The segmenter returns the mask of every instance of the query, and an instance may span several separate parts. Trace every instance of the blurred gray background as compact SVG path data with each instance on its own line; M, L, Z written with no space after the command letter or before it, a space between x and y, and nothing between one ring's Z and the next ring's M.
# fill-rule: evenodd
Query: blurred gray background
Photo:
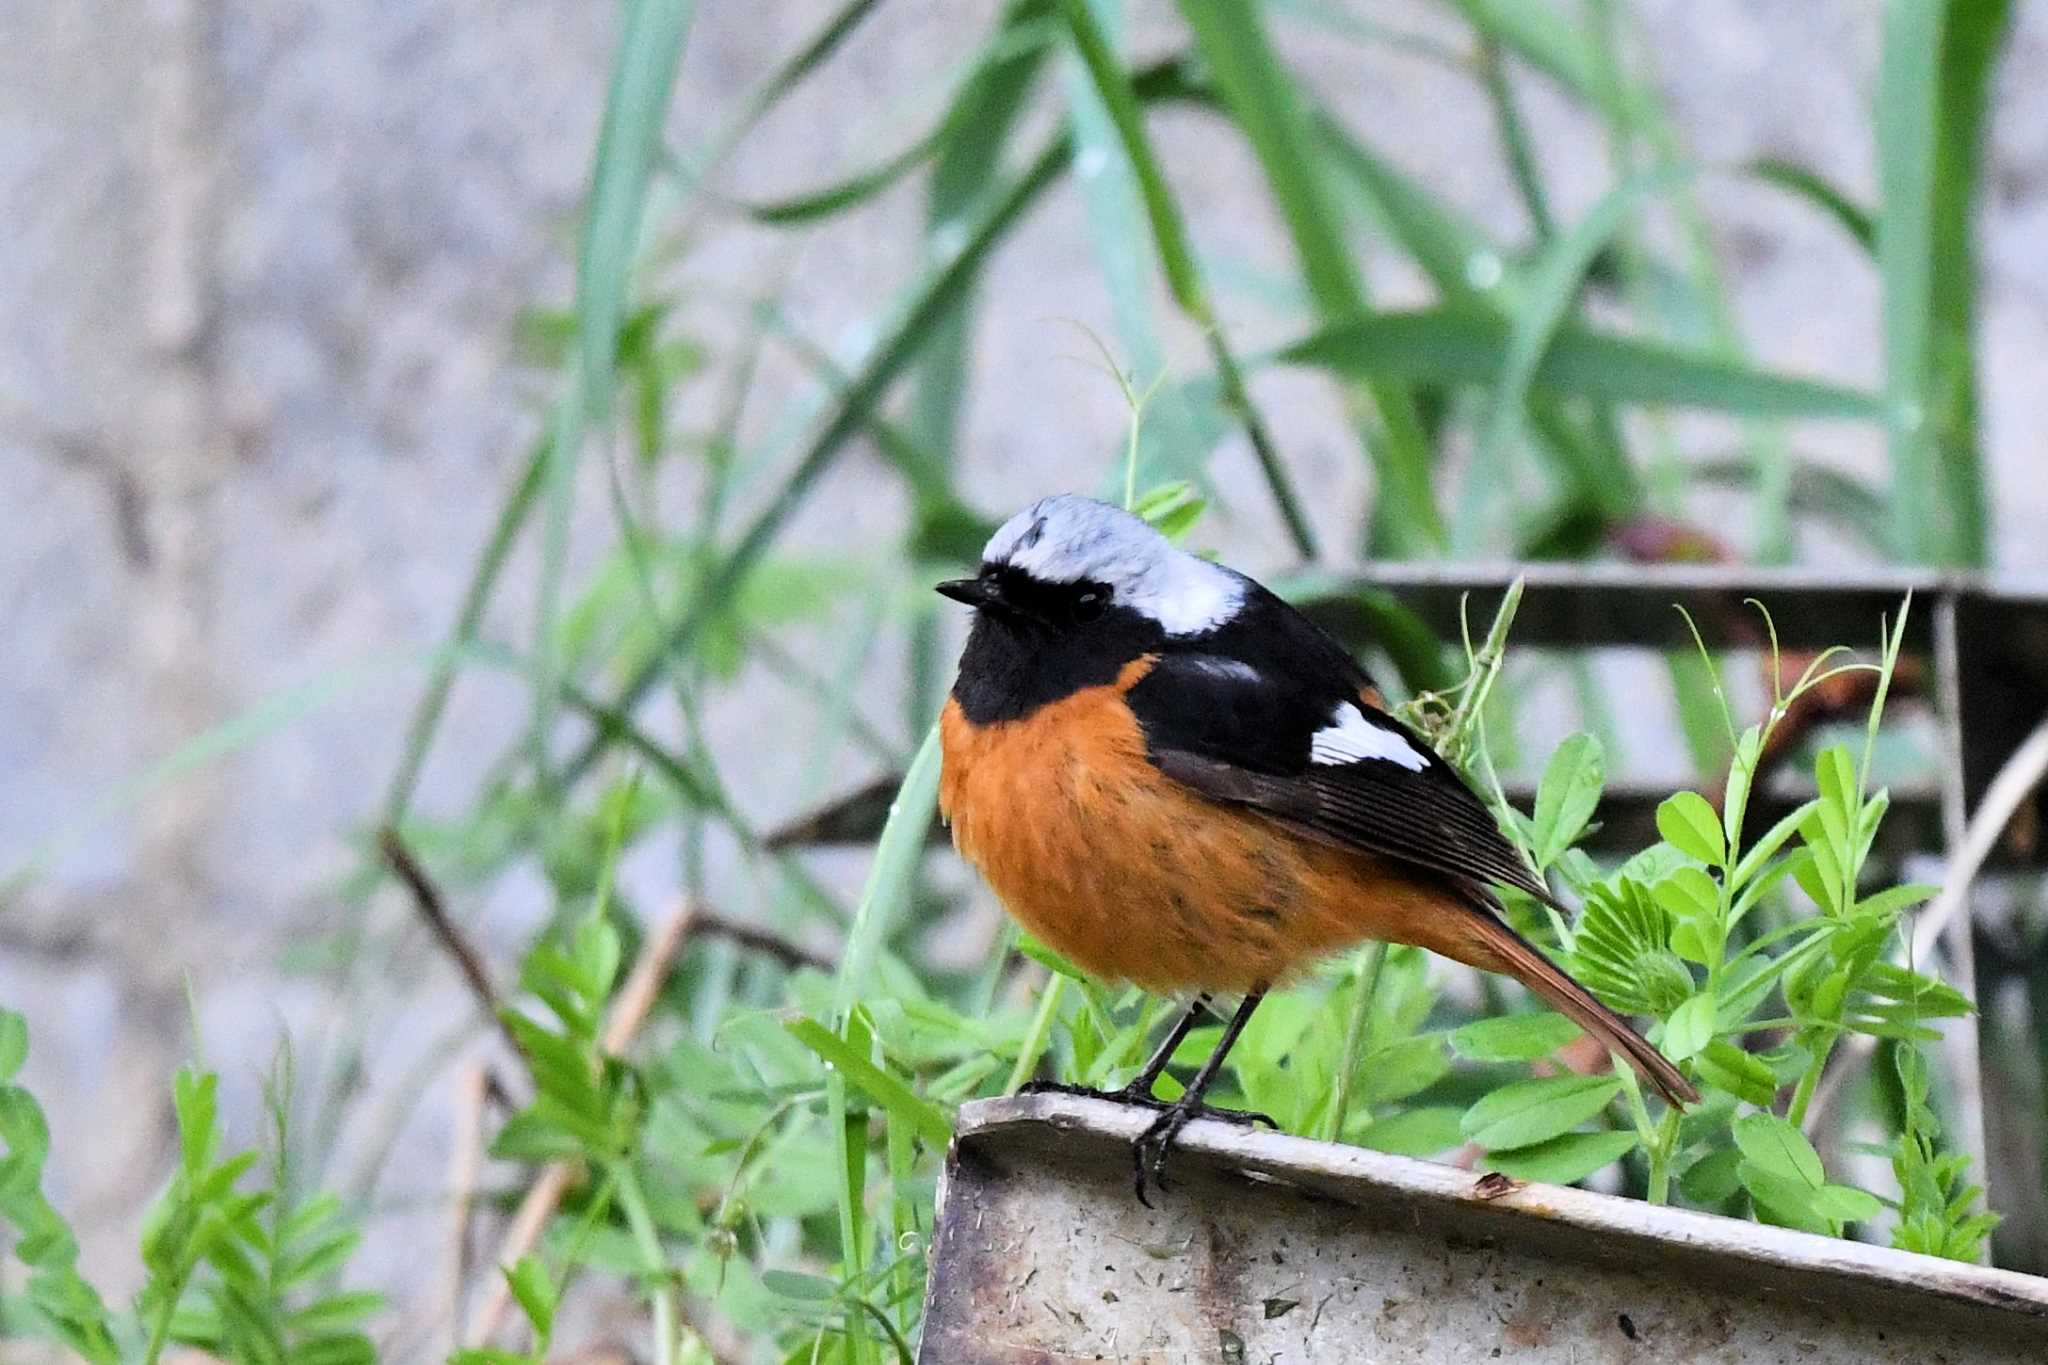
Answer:
M504 489L535 435L548 381L518 358L513 325L522 308L567 303L574 212L583 191L614 38L611 6L559 0L317 4L301 0L15 0L0 18L0 733L0 866L10 867L64 830L79 831L0 921L0 1001L29 1015L36 1046L28 1073L59 1135L52 1192L85 1231L88 1270L131 1284L134 1211L161 1177L169 1136L166 1075L192 1048L186 989L244 1139L281 1023L315 1040L346 1016L367 1029L352 1143L398 1134L372 1249L374 1278L405 1284L446 1162L446 1073L412 1069L469 1005L424 939L392 978L346 992L293 958L342 922L336 886L383 794L422 670L392 656L440 638ZM1709 164L1787 155L1869 196L1877 7L1865 0L1657 0L1642 7L1681 133ZM1096 486L1125 419L1114 389L1070 359L1087 348L1063 317L1111 330L1077 196L1062 187L997 264L979 319L978 383L961 487L991 516L1045 490ZM1985 415L1999 565L2048 572L2048 493L2039 436L2048 426L2048 6L2025 3L1996 98L1982 251ZM762 196L814 187L903 145L990 21L995 0L886 5L840 56L746 145L726 188ZM1878 285L1865 257L1808 209L1756 186L1717 182L1702 195L1728 256L1743 333L1763 361L1868 386L1879 379ZM1279 26L1285 48L1375 144L1469 211L1513 234L1522 220L1484 105L1428 63ZM923 203L914 181L790 253L787 238L733 229L699 245L679 286L730 300L775 284L807 333L848 355L915 265ZM699 6L672 112L675 143L692 146L832 8L820 0ZM1158 135L1205 252L1280 281L1290 265L1245 152L1192 120L1165 116ZM1371 495L1334 400L1317 382L1278 375L1259 388L1333 538ZM426 777L424 809L456 808L523 715L518 689L464 684ZM853 551L902 525L901 495L865 455L843 467L792 536ZM1523 93L1566 221L1611 183L1602 134L1533 82ZM124 785L207 729L323 679L332 695L252 745L123 801ZM1230 498L1251 462L1229 445L1215 467L1226 501L1212 538L1253 571L1286 563L1285 544L1258 497ZM540 902L512 887L488 906L482 941L506 954ZM742 800L763 822L788 812L782 757L762 751ZM1351 11L1426 32L1446 30L1436 8L1357 2ZM494 622L508 639L530 636L528 558ZM744 764L745 715L714 715L713 743ZM1860 436L1822 433L1823 454L1855 467ZM1376 285L1396 301L1422 289L1381 262ZM1138 6L1140 41L1161 15Z

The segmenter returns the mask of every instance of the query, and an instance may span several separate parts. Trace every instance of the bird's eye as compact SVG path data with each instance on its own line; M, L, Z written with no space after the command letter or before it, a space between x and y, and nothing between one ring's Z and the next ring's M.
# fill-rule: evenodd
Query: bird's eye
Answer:
M1073 599L1072 616L1076 624L1086 624L1097 620L1105 613L1109 600L1109 593L1106 589L1090 588L1082 591Z

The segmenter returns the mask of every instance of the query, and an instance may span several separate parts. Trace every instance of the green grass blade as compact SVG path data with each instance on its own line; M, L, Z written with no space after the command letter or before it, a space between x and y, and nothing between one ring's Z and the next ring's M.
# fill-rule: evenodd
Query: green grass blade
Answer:
M1530 379L1532 389L1620 403L1663 405L1721 411L1739 415L1882 420L1886 407L1878 396L1812 379L1761 371L1700 352L1567 324L1557 329ZM1497 384L1506 366L1510 327L1507 321L1465 309L1443 308L1383 313L1314 334L1280 351L1274 358L1283 363L1323 366L1354 375L1380 374L1445 384Z
M482 618L501 573L538 496L547 469L549 447L544 440L535 448L503 503L485 547L467 585L442 656L430 671L427 684L408 724L399 764L386 795L381 823L395 825L401 822L410 804L454 681L462 650L476 642Z
M640 239L648 188L693 7L688 0L631 0L626 9L600 132L578 260L576 374L568 392L556 404L551 423L546 477L548 503L537 606L536 657L543 674L533 718L532 739L536 754L543 754L554 716L554 682L565 668L557 625L575 481L587 421L603 421L608 412L622 319Z
M853 1050L846 1040L814 1019L800 1017L784 1024L790 1033L897 1120L906 1124L931 1147L942 1151L952 1138L952 1126L938 1106L916 1094L908 1085Z
M942 145L927 192L926 227L930 236L956 231L959 224L972 220L975 208L990 191L995 171L1043 66L1050 45L1015 41L1033 26L1048 22L1047 0L1013 0L1004 9L987 61L979 64L951 103L942 125ZM967 352L973 303L971 280L952 303L927 327L908 424L910 435L927 449L943 451L957 449L961 405L967 389Z
M1385 234L1398 245L1450 301L1480 302L1513 310L1521 300L1520 271L1485 229L1431 193L1426 187L1369 149L1326 113L1318 115L1318 134L1331 166L1356 185Z
M1060 0L1060 13L1067 24L1072 43L1125 150L1151 228L1163 271L1175 301L1201 325L1213 326L1214 321L1207 295L1187 237L1185 224L1145 133L1139 104L1109 39L1086 0Z
M1673 182L1676 177L1666 172L1636 176L1606 193L1570 231L1550 242L1538 256L1530 275L1528 297L1511 322L1502 366L1467 486L1483 498L1509 487L1508 456L1522 431L1529 392L1537 370L1573 308L1585 282L1586 272L1643 199ZM1618 485L1601 480L1594 493L1602 510L1612 517L1623 516L1638 500L1633 471L1623 464ZM1469 557L1482 547L1468 539L1453 546L1455 553ZM1461 529L1477 529L1477 517L1461 519Z
M1086 210L1090 239L1109 296L1112 316L1134 388L1144 391L1166 376L1167 362L1153 310L1151 284L1156 266L1137 171L1100 90L1085 63L1076 54L1067 64L1064 83L1078 166L1086 168L1075 180ZM1199 388L1169 383L1158 388L1144 409L1135 482L1141 488L1177 479L1198 479L1221 431L1210 402L1205 410L1198 405ZM1107 42L1114 48L1121 34L1122 0L1086 0Z
M1315 122L1292 77L1276 56L1255 6L1224 0L1182 0L1180 5L1224 102L1259 159L1298 256L1307 289L1325 323L1336 324L1369 313L1365 284L1344 233L1342 216L1330 194ZM1441 548L1446 537L1431 481L1432 451L1411 395L1402 385L1371 377L1366 382L1380 421L1379 431L1360 433L1375 465L1378 487L1373 509L1373 548L1379 552L1401 555L1429 554Z
M705 152L692 164L678 165L674 168L694 189L713 177L733 151L770 111L796 90L811 73L823 64L878 6L881 0L849 0L831 14L813 36L765 79L707 142Z
M1891 406L1889 444L1892 465L1891 528L1894 552L1909 562L1932 563L1945 559L1928 411L1930 354L1933 209L1944 0L1886 0L1877 100L1877 130L1881 200L1877 229L1877 251L1882 284L1886 396Z
M1806 201L1832 220L1853 240L1867 251L1875 253L1877 232L1875 216L1868 208L1854 201L1846 191L1814 170L1780 158L1762 158L1748 163L1746 170L1751 176Z
M1068 165L1070 143L1063 136L1052 142L979 218L959 252L919 280L900 315L856 373L821 429L814 435L773 499L754 517L691 603L669 628L661 645L627 682L612 705L627 712L649 692L675 657L687 652L742 580L757 566L774 537L858 431L864 429L869 412L926 341L928 327L951 308L995 248ZM603 748L595 739L583 748L565 771L570 778L585 772Z
M1202 330L1216 368L1224 404L1240 416L1270 490L1299 552L1309 560L1317 556L1315 538L1264 421L1244 384L1242 366L1222 333L1187 239L1184 223L1145 132L1135 83L1126 75L1087 0L1060 0L1059 8L1075 50L1093 82L1131 164L1169 289L1178 305Z
M844 177L817 190L773 200L735 203L736 210L753 221L771 227L804 227L863 204L891 188L934 157L941 142L935 134L925 138L879 164Z
M1944 555L1949 562L1976 566L1989 562L1987 492L1978 441L1975 317L1976 265L1973 230L1991 81L2011 27L2013 0L1950 0L1942 46L1940 119L1932 193L1930 313L1934 399L1929 408L1947 535Z
M940 736L935 725L927 734L892 801L842 955L835 991L835 1027L841 1028L870 981L883 944L913 888L936 808L940 766Z
M612 83L602 121L578 264L577 299L578 374L584 410L593 420L602 420L609 403L620 325L640 237L649 184L693 7L689 0L633 0L627 6Z
M1586 32L1558 12L1559 7L1544 0L1452 0L1471 25L1487 39L1511 51L1583 103L1606 110L1610 116L1628 117L1632 113L1627 96L1601 77L1599 58Z
M1555 233L1555 225L1534 147L1532 143L1497 40L1482 39L1476 60L1493 112L1497 135L1537 242L1545 242Z

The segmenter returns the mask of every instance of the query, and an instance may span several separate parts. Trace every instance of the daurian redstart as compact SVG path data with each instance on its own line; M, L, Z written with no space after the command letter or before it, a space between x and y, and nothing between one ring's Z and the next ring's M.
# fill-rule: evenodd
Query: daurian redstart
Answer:
M1161 1109L1135 1150L1140 1198L1185 1123L1206 1111L1201 1097L1265 992L1362 939L1414 945L1516 979L1624 1058L1671 1103L1697 1101L1697 1091L1667 1058L1503 921L1493 887L1506 886L1557 904L1456 771L1384 708L1384 697L1355 659L1311 621L1249 577L1182 551L1132 513L1070 494L1044 499L1012 518L989 540L978 577L940 584L938 591L976 610L942 723L941 807L958 847L1027 930L1088 973L1195 1001L1121 1098ZM1164 1106L1151 1093L1173 1052L1216 996L1241 998L1217 1046L1178 1101Z

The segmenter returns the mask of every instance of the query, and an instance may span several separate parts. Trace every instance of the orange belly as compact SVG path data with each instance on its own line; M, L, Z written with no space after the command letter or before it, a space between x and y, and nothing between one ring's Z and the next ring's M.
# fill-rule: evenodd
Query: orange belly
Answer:
M1367 938L1417 944L1465 958L1471 918L1443 889L1371 857L1304 837L1253 813L1212 802L1161 774L1146 758L1142 734L1121 696L1151 665L1141 658L1111 685L1084 689L1019 720L975 728L950 701L942 718L943 767L940 800L957 848L979 870L1023 927L1090 974L1164 992L1198 989L1239 994L1281 983L1340 948Z

